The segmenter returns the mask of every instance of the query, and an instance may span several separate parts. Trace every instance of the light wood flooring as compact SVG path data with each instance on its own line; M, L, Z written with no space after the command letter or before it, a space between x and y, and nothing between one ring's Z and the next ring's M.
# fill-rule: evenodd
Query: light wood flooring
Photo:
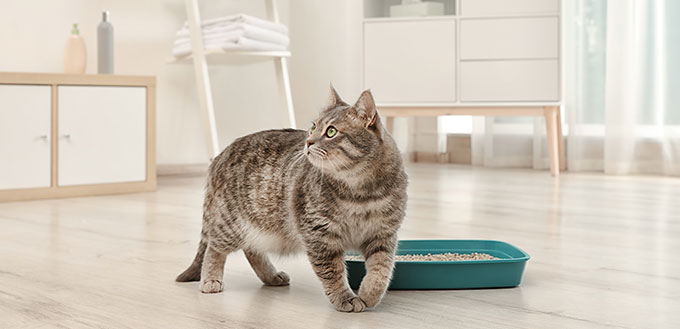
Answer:
M477 169L452 165L420 164L407 167L410 177L408 212L400 238L499 239L515 244L531 255L521 287L506 289L438 291L389 291L379 308L360 314L347 314L334 311L322 292L321 287L304 257L273 260L278 268L291 274L290 287L264 287L250 269L241 252L227 258L224 293L209 295L200 294L197 283L175 283L173 278L191 262L199 238L203 177L160 177L158 192L109 196L8 203L0 203L0 328L329 328L680 328L680 178L626 177L568 173L555 180L546 171Z

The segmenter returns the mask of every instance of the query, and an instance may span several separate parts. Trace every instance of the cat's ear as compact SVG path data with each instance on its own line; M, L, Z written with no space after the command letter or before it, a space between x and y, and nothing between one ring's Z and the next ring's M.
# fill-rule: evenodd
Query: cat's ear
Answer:
M363 91L356 103L354 107L357 111L366 128L375 125L377 117L377 111L375 103L370 89L366 89L368 90Z
M329 87L330 91L325 106L326 109L335 107L339 105L342 105L347 106L348 104L343 101L331 83Z

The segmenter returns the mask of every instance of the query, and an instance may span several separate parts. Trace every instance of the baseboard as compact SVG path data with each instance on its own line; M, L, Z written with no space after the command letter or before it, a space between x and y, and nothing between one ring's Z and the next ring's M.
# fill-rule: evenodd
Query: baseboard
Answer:
M207 163L200 163L196 164L157 164L157 176L182 175L206 175L209 164Z

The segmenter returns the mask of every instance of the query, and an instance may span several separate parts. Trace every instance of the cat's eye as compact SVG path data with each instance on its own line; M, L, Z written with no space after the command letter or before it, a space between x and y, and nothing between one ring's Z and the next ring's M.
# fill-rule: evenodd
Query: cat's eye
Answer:
M326 132L326 136L329 138L330 138L334 137L337 133L338 132L336 128L332 126L329 126Z
M310 130L310 133L313 133L316 129L316 125L314 124L313 124Z

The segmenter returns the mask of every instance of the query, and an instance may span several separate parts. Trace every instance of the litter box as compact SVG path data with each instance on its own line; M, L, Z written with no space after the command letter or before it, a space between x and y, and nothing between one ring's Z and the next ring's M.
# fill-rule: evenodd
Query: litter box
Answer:
M400 240L398 244L397 255L460 253L458 254L485 253L498 258L489 260L437 261L396 261L392 281L388 289L403 290L461 289L515 287L520 284L525 266L530 256L520 249L506 242L490 240ZM346 260L349 282L352 289L358 289L363 278L366 273L363 260Z

